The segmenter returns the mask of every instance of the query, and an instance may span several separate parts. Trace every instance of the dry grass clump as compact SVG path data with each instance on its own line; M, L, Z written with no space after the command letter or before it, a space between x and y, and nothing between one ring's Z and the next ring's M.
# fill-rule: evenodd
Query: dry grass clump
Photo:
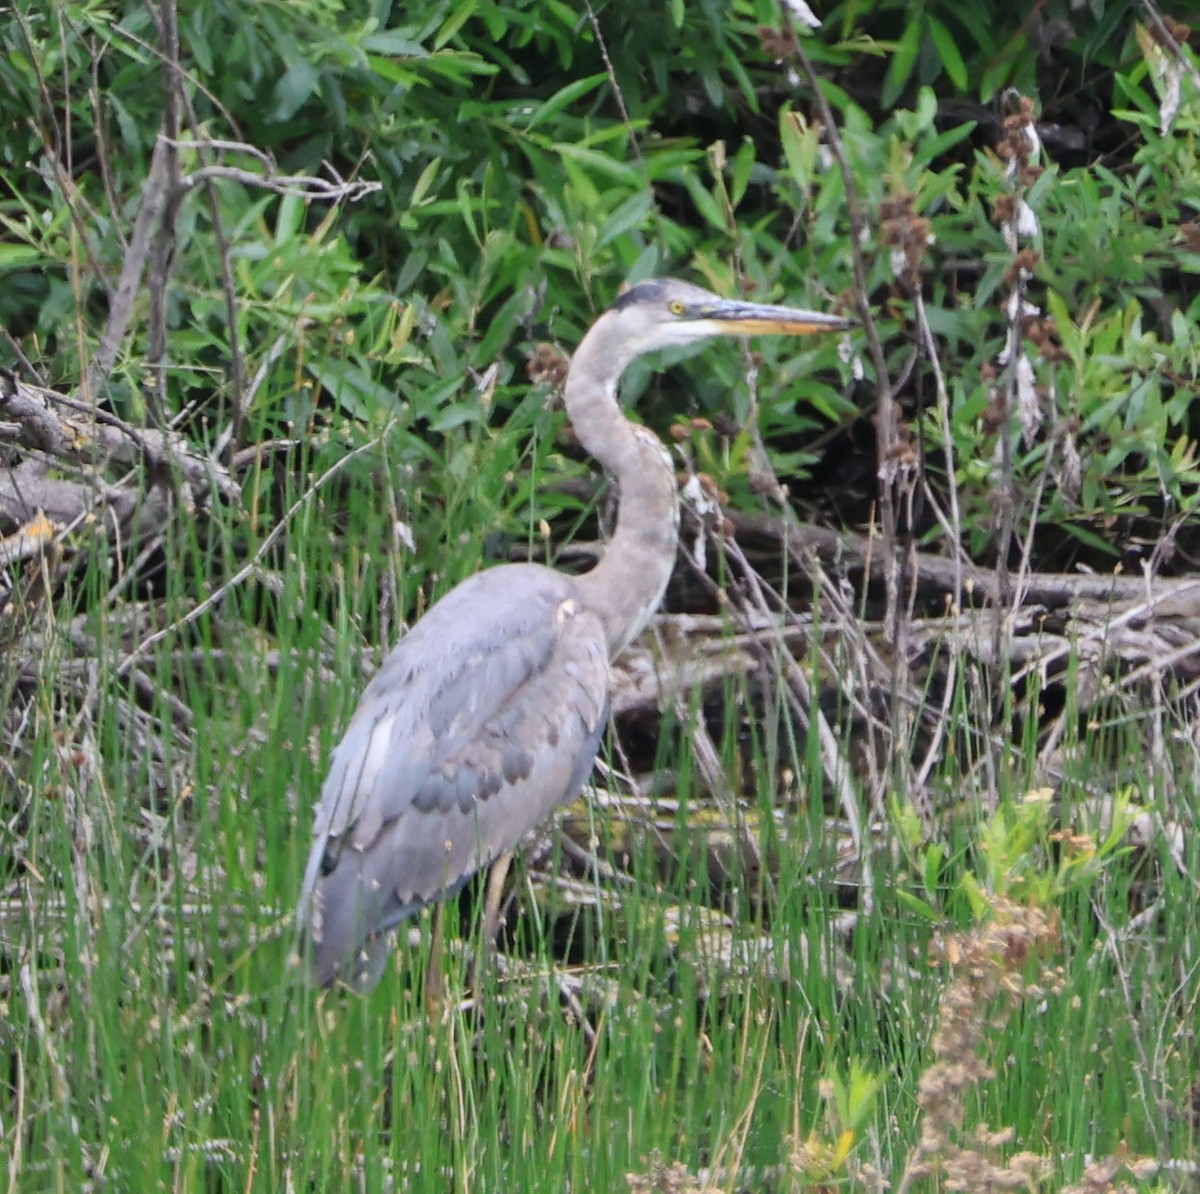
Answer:
M918 1100L921 1113L921 1138L908 1162L898 1189L905 1192L915 1181L939 1175L944 1189L982 1191L1034 1188L1050 1168L1048 1159L1025 1151L1000 1161L996 1153L1013 1138L1011 1129L992 1130L982 1123L969 1132L962 1131L965 1107L970 1090L996 1076L982 1048L989 1034L1002 1027L1021 1000L1061 989L1062 975L1058 968L1043 970L1035 984L1026 978L1027 961L1057 942L1056 918L1042 907L1021 905L999 895L992 900L993 917L988 922L949 939L943 952L955 975L942 998L932 1045L936 1061L920 1076Z
M1000 895L991 897L992 919L950 939L942 952L954 975L940 1002L938 1021L932 1044L935 1060L919 1080L920 1138L896 1189L903 1194L917 1181L937 1177L940 1189L974 1191L1039 1190L1050 1174L1055 1160L1026 1150L1002 1158L1000 1151L1013 1140L1012 1128L991 1129L984 1122L965 1132L962 1125L970 1090L995 1078L995 1071L985 1057L984 1048L988 1037L1003 1028L1013 1010L1023 1001L1060 992L1065 979L1060 967L1045 967L1030 981L1028 963L1058 943L1056 916L1042 906L1020 904ZM1123 1172L1139 1178L1158 1169L1153 1159L1121 1155L1089 1162L1078 1184L1068 1187L1063 1194L1096 1194L1133 1190L1132 1186L1114 1181Z
M1080 1181L1064 1189L1061 1194L1134 1194L1136 1188L1132 1183L1115 1181L1120 1174L1128 1174L1140 1182L1154 1178L1161 1168L1159 1163L1149 1158L1134 1157L1127 1154L1118 1154L1090 1162L1086 1165Z
M684 1165L678 1162L666 1163L660 1153L656 1151L650 1158L650 1168L646 1174L627 1173L626 1178L631 1194L700 1194L701 1188L696 1179Z

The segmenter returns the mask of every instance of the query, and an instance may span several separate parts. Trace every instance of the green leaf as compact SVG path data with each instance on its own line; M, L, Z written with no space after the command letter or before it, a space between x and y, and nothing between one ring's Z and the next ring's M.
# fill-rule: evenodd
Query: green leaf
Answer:
M652 210L652 198L650 192L644 190L631 195L618 206L600 226L597 236L597 245L604 246L638 226Z
M281 247L295 238L302 224L307 207L307 203L302 197L295 194L285 194L281 199L275 223L274 243L277 247Z
M972 916L978 921L983 921L991 910L991 900L978 881L972 873L968 872L961 876L959 883L959 891L966 899L971 910Z
M568 159L590 167L599 173L631 187L641 187L642 179L636 167L586 147L566 142L558 142L553 147L566 164Z
M478 227L475 215L476 201L472 195L470 181L465 178L459 178L456 188L456 197L458 209L464 224L477 247L482 247L482 240Z
M694 172L688 171L683 176L684 183L699 213L712 227L723 232L728 231L725 217L719 204L696 176Z
M429 51L419 42L412 39L404 30L387 30L371 34L362 39L362 47L367 52L389 57L414 58L429 58Z
M933 16L926 16L929 32L942 64L954 85L961 91L967 89L968 81L967 68L953 36L942 22Z
M470 18L475 15L478 5L476 0L459 0L452 8L451 13L436 34L433 44L435 50L443 48L459 31Z
M424 168L414 187L410 202L410 207L415 208L421 205L436 179L442 161L434 157Z
M922 862L922 881L926 894L931 897L935 897L939 888L943 863L945 856L945 846L941 843L931 843L927 849Z
M976 129L978 122L974 121L969 121L965 123L946 130L927 140L923 140L920 145L922 161L931 162L946 154L949 150L972 134Z
M815 162L819 143L819 134L800 114L785 110L780 117L780 127L781 141L789 175L801 188L808 188L813 180Z
M628 281L633 284L656 276L662 267L660 246L656 243L651 243L645 247L629 267L627 271Z
M981 101L987 103L993 100L999 91L1007 85L1013 69L1012 60L1006 55L985 68L981 77L978 94Z
M595 89L607 80L607 75L602 72L576 80L562 88L540 105L529 118L524 127L530 130L561 111L569 105Z
M586 209L594 209L600 206L600 197L599 192L587 174L570 154L563 154L561 163L569 184L579 204Z
M32 246L15 244L0 243L0 268L22 268L30 265L45 263L47 259L44 254Z
M299 60L290 65L277 82L273 93L274 105L271 115L272 121L281 123L290 119L308 99L318 91L319 75L313 64L305 60Z
M465 425L483 422L483 411L477 395L472 394L470 398L450 405L429 420L429 428L436 432L443 433Z
M909 22L900 40L896 44L885 76L880 99L881 107L892 108L908 83L915 65L920 47L922 19L917 14Z
M396 87L407 88L415 86L421 82L421 75L410 67L400 65L398 61L389 58L385 56L371 55L367 60L369 67L375 76Z
M940 923L944 919L942 915L934 906L918 896L908 891L901 889L896 889L894 893L898 902L924 920L932 924Z
M734 159L731 172L730 195L732 204L736 208L744 198L756 161L756 148L753 140L747 136L743 141Z

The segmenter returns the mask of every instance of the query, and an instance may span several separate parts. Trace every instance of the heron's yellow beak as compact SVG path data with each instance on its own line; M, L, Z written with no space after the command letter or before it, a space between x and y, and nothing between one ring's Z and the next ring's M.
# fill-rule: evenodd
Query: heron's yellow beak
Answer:
M730 301L723 301L695 311L696 318L711 322L722 334L733 335L741 334L752 335L776 334L795 335L848 330L858 325L856 320L825 313L781 306Z

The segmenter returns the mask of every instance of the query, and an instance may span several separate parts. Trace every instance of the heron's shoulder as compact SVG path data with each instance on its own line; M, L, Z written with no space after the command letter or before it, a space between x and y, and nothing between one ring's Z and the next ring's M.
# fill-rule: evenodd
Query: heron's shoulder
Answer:
M501 609L511 605L519 609L530 601L557 602L575 594L576 578L540 564L527 563L501 564L481 571L460 583L431 608L430 613L442 605L448 604L452 606L479 601L498 604Z
M576 579L537 564L510 564L487 569L466 579L440 598L409 630L398 645L413 644L409 649L424 649L425 640L435 640L444 644L458 642L466 646L491 635L532 634L541 626L548 626L556 607L576 596Z
M590 625L578 603L575 578L535 564L500 565L469 577L436 602L397 643L363 696L368 700L380 693L396 693L417 686L427 698L451 685L466 672L476 672L486 660L490 668L517 674L535 669L544 662L563 635L565 618L571 622L569 633L578 633ZM593 632L602 634L598 618Z

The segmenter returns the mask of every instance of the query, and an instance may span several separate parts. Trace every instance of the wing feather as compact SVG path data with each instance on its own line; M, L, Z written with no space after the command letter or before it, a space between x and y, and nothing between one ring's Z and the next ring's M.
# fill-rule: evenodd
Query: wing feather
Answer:
M609 670L603 623L576 603L573 579L535 565L510 565L476 575L439 601L395 648L367 689L334 755L316 812L314 845L306 873L299 915L312 941L315 976L324 984L340 976L364 988L383 973L377 937L425 904L453 893L476 871L510 848L560 804L574 797L591 768L607 716Z

